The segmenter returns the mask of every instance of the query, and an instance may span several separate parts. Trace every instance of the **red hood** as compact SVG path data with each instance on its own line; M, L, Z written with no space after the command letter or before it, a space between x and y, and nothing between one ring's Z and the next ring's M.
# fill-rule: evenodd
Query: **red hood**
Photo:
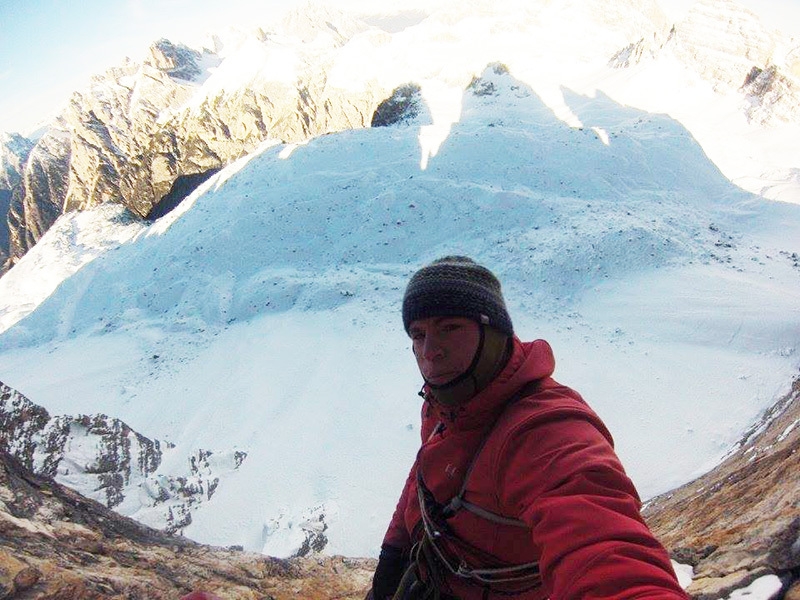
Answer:
M459 429L470 429L491 423L507 402L521 387L529 382L550 377L554 373L555 362L552 350L548 342L542 339L531 342L522 342L515 336L513 340L513 351L508 363L497 377L483 390L463 405L452 407L445 407L429 401L432 409L431 416L436 416L450 426ZM431 397L426 386L426 399Z

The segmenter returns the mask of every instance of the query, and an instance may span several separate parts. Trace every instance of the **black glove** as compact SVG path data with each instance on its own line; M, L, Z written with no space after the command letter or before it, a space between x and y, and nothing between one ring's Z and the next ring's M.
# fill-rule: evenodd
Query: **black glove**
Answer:
M382 545L379 560L373 579L372 593L375 600L385 600L392 597L395 593L398 587L407 566L407 558L406 553L403 549L389 545Z

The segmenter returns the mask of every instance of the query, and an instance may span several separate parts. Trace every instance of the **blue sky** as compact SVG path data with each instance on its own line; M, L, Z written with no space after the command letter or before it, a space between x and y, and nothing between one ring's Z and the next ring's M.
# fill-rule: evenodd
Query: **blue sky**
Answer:
M271 21L275 14L297 4L299 0L133 0L82 0L79 4L63 0L0 0L0 131L18 131L24 134L57 111L69 98L71 91L84 87L90 77L120 62L126 56L139 57L151 42L161 37L180 39L192 32L207 31L226 24L257 25ZM739 0L762 16L769 25L785 28L791 22L796 35L800 29L800 0ZM692 4L692 0L660 0L669 17L678 18ZM343 7L376 7L380 2L364 0L323 0L323 2ZM407 8L424 7L432 1L406 0L402 5Z
M126 56L136 57L144 53L151 42L161 37L179 38L197 29L212 30L217 23L237 22L237 15L247 12L251 16L250 23L270 20L270 14L278 4L286 6L288 2L240 0L87 0L76 3L60 0L0 0L0 23L2 27L0 38L0 131L22 131L35 125L68 100L71 91L84 85L90 77L118 63Z

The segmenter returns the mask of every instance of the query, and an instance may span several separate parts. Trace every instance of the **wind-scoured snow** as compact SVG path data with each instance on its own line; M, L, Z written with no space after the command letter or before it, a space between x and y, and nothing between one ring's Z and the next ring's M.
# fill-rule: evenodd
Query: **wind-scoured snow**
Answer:
M107 204L93 211L68 213L57 222L31 252L27 253L20 261L17 267L0 279L0 333L31 312L54 291L57 286L80 268L108 250L130 240L143 230L144 226L119 205Z
M497 22L496 39L516 52L505 59L500 45L478 52L485 38L474 39L469 61L458 50L483 30L462 19L458 28L442 28L443 14L416 27L439 31L423 75L408 67L408 77L421 85L425 110L410 124L327 135L296 147L270 144L212 177L174 212L77 270L31 313L0 334L0 379L56 414L109 413L141 433L173 443L175 462L199 449L247 452L247 461L221 479L213 498L198 508L184 534L201 541L276 554L293 553L308 531L324 530L327 551L352 555L375 554L419 442L419 377L399 315L403 289L414 269L443 254L469 254L499 274L518 336L549 339L557 355L556 379L579 390L611 427L621 458L644 498L685 482L716 464L797 375L800 332L800 206L758 197L729 181L746 161L750 140L704 122L711 115L769 143L770 129L747 124L732 95L720 95L669 57L622 71L583 62L566 68L562 55L545 64L531 60L506 36L512 21ZM0 281L4 314L23 316L17 298L29 293L34 275L22 262ZM397 54L391 45L420 33L413 26L387 40L370 31L377 73ZM30 251L54 266L80 252L53 242ZM357 87L371 72L341 66L331 77ZM789 149L777 153L771 169L798 155ZM136 518L145 514L129 503L125 510ZM559 48L585 44L580 35ZM84 224L86 234L106 226ZM615 46L616 34L600 46Z

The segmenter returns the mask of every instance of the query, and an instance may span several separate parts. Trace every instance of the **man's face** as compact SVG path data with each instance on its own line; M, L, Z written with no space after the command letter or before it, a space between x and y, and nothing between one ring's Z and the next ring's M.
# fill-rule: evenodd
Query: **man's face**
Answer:
M440 386L452 381L468 369L477 351L480 339L480 327L476 321L460 317L434 317L413 321L410 326L409 333L412 340L412 348L420 371L427 382L435 386Z

